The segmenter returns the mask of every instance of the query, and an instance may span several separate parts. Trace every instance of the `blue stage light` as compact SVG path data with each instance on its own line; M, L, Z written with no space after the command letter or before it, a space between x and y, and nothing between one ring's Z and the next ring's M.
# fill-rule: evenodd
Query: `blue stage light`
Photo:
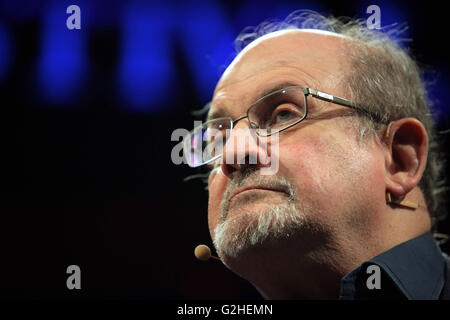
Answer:
M7 72L11 62L11 58L12 46L11 39L7 30L0 22L0 83L2 82Z
M168 101L173 94L174 69L171 53L171 24L173 19L170 8L163 4L150 4L139 2L131 2L126 8L123 16L121 53L120 58L118 83L127 108L140 112L158 112L167 111Z
M186 55L190 72L193 77L195 88L201 101L206 101L210 99L213 91L222 73L235 56L233 44L234 37L231 28L223 10L216 1L207 1L193 4L188 2L183 4L178 7L179 20L178 29L178 33Z
M65 2L58 3L53 1L44 11L41 45L38 61L38 74L37 85L39 86L44 97L49 103L62 105L71 103L81 86L86 75L88 61L86 53L86 34L83 28L79 30L69 30L66 25L66 21L69 16L66 12L67 7Z

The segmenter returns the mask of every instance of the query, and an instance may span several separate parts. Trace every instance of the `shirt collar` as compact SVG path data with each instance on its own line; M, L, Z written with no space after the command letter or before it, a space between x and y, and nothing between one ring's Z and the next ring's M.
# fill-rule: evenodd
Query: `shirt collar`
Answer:
M394 283L407 299L438 299L444 285L445 280L444 276L445 262L440 249L436 243L431 233L427 233L398 245L383 253L367 261L357 268L348 274L342 279L341 294L342 299L351 299L355 292L355 282L360 275L366 274L360 271L365 266L376 264L381 268Z

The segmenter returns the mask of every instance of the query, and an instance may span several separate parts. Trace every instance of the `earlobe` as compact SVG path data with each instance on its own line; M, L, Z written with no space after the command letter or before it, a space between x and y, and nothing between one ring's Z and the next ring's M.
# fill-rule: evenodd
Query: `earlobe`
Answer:
M425 129L421 122L413 118L404 118L390 123L386 129L384 137L384 142L387 148L386 159L386 192L391 194L395 200L403 197L415 187L419 184L426 166L427 155L428 151L428 137ZM398 204L403 201L397 201Z

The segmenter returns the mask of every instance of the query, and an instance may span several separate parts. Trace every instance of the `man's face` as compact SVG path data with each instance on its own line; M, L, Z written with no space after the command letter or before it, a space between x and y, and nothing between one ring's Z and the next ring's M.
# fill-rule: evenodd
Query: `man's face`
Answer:
M299 124L279 134L279 143L277 156L279 163L278 170L274 175L266 176L259 175L262 165L217 164L209 180L209 206L208 219L210 232L218 252L224 262L233 269L240 269L239 264L253 253L267 255L295 244L297 250L307 251L333 247L334 243L358 241L360 234L358 230L370 223L370 214L376 211L374 207L385 195L383 187L383 158L375 142L360 143L353 117L342 116L351 109L308 97L309 117ZM349 41L340 37L295 30L258 40L239 55L223 75L215 91L210 113L222 109L223 113L235 119L245 114L248 107L266 91L284 84L296 85L313 88L334 95L350 98L342 78L350 69L343 52L342 41ZM249 129L248 119L239 121L235 129ZM246 153L258 152L258 146L250 142L246 146ZM236 153L237 150L226 145L224 153Z

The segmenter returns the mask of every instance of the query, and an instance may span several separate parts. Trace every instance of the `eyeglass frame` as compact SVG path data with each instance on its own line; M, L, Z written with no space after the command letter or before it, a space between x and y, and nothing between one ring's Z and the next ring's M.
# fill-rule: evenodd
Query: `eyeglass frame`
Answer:
M307 97L310 95L314 97L324 101L333 103L354 109L363 113L370 117L377 122L383 122L381 117L376 113L367 110L367 107L347 99L326 93L325 92L310 88L304 88L300 86L289 86L275 91L268 94L260 98L250 105L245 115L238 118L234 120L232 118L232 129L238 121L246 118L250 120L249 115L249 111L256 105L263 100L273 95L283 91L292 89L297 88L302 90L304 96L305 102L305 112L304 116L300 119L279 130L263 136L261 135L255 130L258 136L267 137L281 132L293 126L298 124L306 118L308 114L308 106ZM258 128L253 127L251 121L249 121L250 126L253 130ZM212 119L207 122L216 120L217 119Z
M316 98L324 101L333 103L353 109L363 113L376 122L386 123L379 114L369 111L365 106L344 98L326 93L325 92L310 88L304 88L301 86L288 86L267 94L253 102L248 108L246 114L234 120L230 117L222 117L208 120L205 124L214 121L227 118L231 119L230 135L236 123L243 119L247 118L251 129L253 129L258 136L263 137L268 137L272 135L277 134L296 125L306 119L308 114L308 104L307 97L310 95ZM265 135L261 135L250 120L249 115L249 111L261 101L273 95L286 90L294 89L296 88L301 89L304 95L305 113L303 117L290 124L283 128ZM201 166L207 164L221 157L221 154L220 154L197 166ZM189 134L195 132L196 128L194 128Z

